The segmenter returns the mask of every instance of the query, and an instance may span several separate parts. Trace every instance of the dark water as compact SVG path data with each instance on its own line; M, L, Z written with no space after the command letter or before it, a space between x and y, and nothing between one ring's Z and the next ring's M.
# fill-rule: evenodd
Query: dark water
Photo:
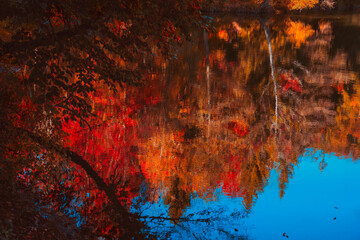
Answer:
M359 123L360 105L360 16L356 15L310 17L293 16L280 19L243 18L231 16L214 17L216 28L213 32L194 31L194 41L183 46L173 61L154 63L154 68L158 66L157 82L150 83L140 95L150 91L152 104L131 116L138 122L137 128L139 163L144 178L141 187L142 191L132 199L132 211L141 214L150 228L149 232L156 235L161 239L313 239L360 239L360 180L359 149L360 127ZM160 219L146 218L157 215Z
M127 87L114 94L105 87L99 87L97 94L92 96L94 112L103 122L94 126L90 133L80 130L77 123L64 124L64 128L70 135L70 145L93 166L100 176L110 183L117 184L121 201L129 206L132 212L139 214L148 228L143 231L162 239L360 239L360 173L360 123L360 15L340 16L292 16L279 18L222 16L213 18L215 30L207 32L194 29L191 42L184 43L172 61L164 61L158 56L142 61L152 66L152 71L143 87ZM103 217L100 208L105 197L83 176L73 179L80 187L76 188L80 197L93 212L99 211L99 219Z

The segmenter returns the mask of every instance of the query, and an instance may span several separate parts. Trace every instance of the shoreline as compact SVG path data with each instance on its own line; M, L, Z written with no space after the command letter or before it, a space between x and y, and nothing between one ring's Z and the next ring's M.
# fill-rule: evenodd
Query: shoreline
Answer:
M338 6L333 9L324 10L317 6L311 9L295 10L289 10L269 8L254 8L244 5L245 6L227 7L217 7L217 6L205 8L201 10L202 14L233 14L256 15L306 15L310 14L325 15L329 14L330 15L336 14L345 15L352 14L356 14L360 13L360 3L358 4L354 4L350 6Z

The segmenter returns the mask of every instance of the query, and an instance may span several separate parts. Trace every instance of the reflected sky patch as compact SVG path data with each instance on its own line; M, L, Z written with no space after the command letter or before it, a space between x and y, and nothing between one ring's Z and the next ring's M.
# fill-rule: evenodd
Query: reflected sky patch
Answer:
M299 164L294 170L294 176L289 182L285 194L281 200L279 196L278 177L276 170L272 171L269 181L263 192L258 197L250 213L247 215L241 198L233 198L225 195L221 192L221 188L217 189L213 199L200 199L195 196L191 201L190 207L185 209L182 223L174 224L169 220L146 220L150 233L157 235L162 239L285 239L287 235L289 239L359 239L360 233L358 226L360 222L360 164L352 159L339 157L334 154L325 154L321 151L316 151L309 148L299 159ZM142 212L142 216L157 216L168 217L168 207L162 199L155 203L147 203L137 210L133 207L133 211ZM326 168L321 168L321 162L326 164Z
M249 228L251 233L251 237L255 239L282 239L284 231L291 239L360 239L360 229L358 226L360 222L360 164L352 159L341 158L332 154L325 154L321 151L316 151L309 149L303 156L299 157L299 166L295 168L293 179L290 180L284 196L281 200L279 197L279 191L277 183L277 174L273 170L269 183L264 189L264 193L260 195L251 213L246 221L245 227ZM328 166L321 171L319 166L323 156Z

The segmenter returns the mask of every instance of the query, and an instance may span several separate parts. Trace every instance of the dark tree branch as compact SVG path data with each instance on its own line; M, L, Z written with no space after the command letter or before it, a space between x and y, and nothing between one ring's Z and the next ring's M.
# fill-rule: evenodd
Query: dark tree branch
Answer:
M68 159L82 168L87 174L91 179L93 179L99 190L104 191L107 196L112 204L114 205L115 209L125 216L125 214L130 215L124 207L123 207L113 189L108 186L105 182L103 178L101 178L91 165L79 155L68 148L63 147L41 136L35 134L27 130L21 129L21 131L26 133L33 141L45 148L49 150L54 150L58 154L63 157Z

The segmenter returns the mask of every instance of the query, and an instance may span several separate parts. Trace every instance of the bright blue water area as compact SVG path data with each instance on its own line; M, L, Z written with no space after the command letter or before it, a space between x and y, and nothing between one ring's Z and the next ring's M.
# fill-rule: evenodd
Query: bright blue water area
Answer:
M163 239L241 239L246 236L250 239L287 239L283 233L291 239L341 239L356 240L360 239L360 164L352 159L339 157L332 154L325 154L321 151L316 151L309 148L306 153L299 158L299 164L295 167L293 178L289 181L282 200L279 196L278 177L276 170L271 171L271 176L263 192L259 194L252 209L248 215L244 215L245 211L240 198L233 198L225 195L221 192L221 188L217 189L214 199L205 200L195 196L191 201L190 207L184 210L183 218L191 220L175 225L168 220L160 222L147 220L150 233L159 235ZM142 216L159 216L168 217L168 207L161 199L156 203L147 203L137 210L133 207L132 211L142 211ZM328 165L321 171L319 165L322 160ZM201 221L207 219L210 221Z
M288 186L282 199L279 198L279 189L277 183L277 173L273 171L268 185L264 188L264 193L260 195L251 213L248 217L246 221L245 227L250 229L251 235L254 239L282 239L284 231L291 239L360 239L360 163L356 162L352 159L341 158L331 154L324 155L327 166L323 171L318 170L321 159L316 160L316 158L322 155L322 151L317 151L313 154L308 154L314 151L309 148L308 152L299 158L299 165L294 170L294 176L289 182Z

